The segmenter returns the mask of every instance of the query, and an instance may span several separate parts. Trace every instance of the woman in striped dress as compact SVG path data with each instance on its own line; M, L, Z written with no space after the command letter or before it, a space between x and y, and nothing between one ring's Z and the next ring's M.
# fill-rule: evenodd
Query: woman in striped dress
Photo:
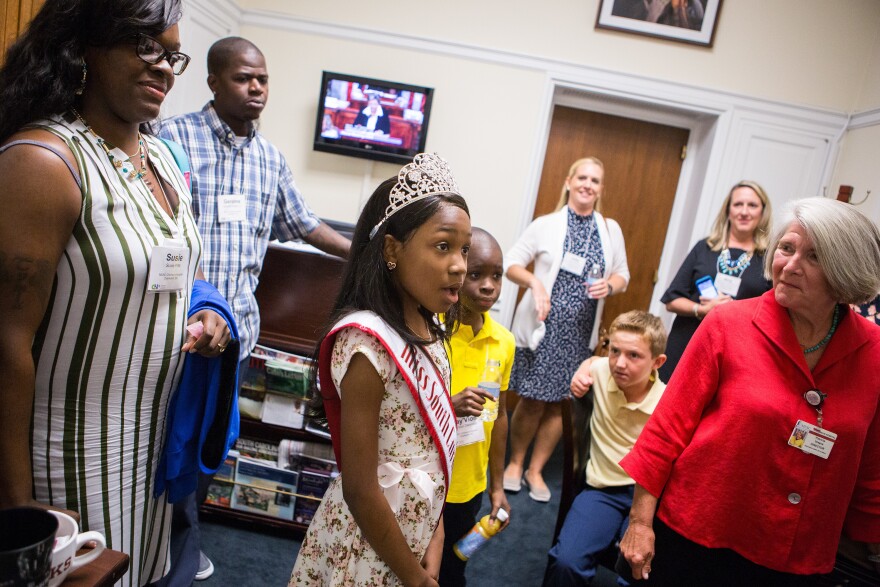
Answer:
M180 0L60 0L46 3L23 37L9 51L0 82L0 218L0 507L41 503L80 512L83 528L104 533L108 547L130 554L131 565L121 584L142 586L160 579L168 568L167 540L171 511L164 496L153 497L153 480L164 437L167 403L180 375L185 351L216 357L229 341L228 326L215 312L200 312L189 320L203 322L205 332L196 338L186 333L190 294L197 275L201 244L192 213L187 185L165 145L144 132L143 124L157 117L164 97L189 60L179 49Z

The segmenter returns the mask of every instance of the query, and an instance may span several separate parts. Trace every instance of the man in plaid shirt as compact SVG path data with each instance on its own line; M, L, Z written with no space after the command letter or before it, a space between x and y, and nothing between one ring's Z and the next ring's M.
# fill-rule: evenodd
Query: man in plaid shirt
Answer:
M259 311L254 294L270 239L289 240L301 239L327 253L343 257L348 255L350 242L322 221L310 210L296 187L291 170L280 151L258 132L255 123L265 107L268 97L268 74L264 56L254 44L242 38L230 37L216 42L208 52L208 83L214 98L200 111L171 118L163 122L160 135L182 145L190 160L194 215L204 242L201 266L207 278L229 302L238 323L241 347L239 359L243 368L259 337ZM199 549L197 506L203 499L208 484L202 479L198 492L183 502L176 504L172 529L172 569L165 581L168 586L182 585L208 578L213 571L213 564Z

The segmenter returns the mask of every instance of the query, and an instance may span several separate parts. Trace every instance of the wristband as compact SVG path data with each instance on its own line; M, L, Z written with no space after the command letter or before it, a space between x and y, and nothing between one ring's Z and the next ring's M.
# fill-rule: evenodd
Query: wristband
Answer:
M695 303L693 307L693 311L694 317L699 319L700 317L698 313L699 308L699 304Z

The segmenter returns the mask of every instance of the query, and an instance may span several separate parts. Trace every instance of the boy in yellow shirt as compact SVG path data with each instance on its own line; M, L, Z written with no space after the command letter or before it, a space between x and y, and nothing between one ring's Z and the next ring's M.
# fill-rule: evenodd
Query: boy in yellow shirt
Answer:
M441 587L465 586L465 563L453 553L453 545L472 528L481 507L483 493L487 487L487 467L489 472L488 485L493 522L499 508L510 509L502 484L508 426L506 407L506 393L515 350L514 336L490 317L488 311L500 296L503 271L502 251L495 239L485 230L474 227L468 259L468 268L463 287L460 291L461 311L460 322L449 343L452 372L452 400L459 423L459 438L444 515L445 540L439 582ZM481 421L481 414L494 398L486 391L478 387L484 370L489 360L500 361L501 382L497 419L493 422Z
M634 482L618 463L632 448L665 390L665 385L659 378L657 369L665 362L666 332L659 318L643 311L636 310L619 315L610 326L609 356L605 358L592 357L583 362L571 380L572 394L580 398L592 388L594 404L590 422L590 450L586 470L586 487L575 499L567 515L557 541L548 554L548 564L544 585L558 587L589 584L596 573L596 556L622 538L628 525Z

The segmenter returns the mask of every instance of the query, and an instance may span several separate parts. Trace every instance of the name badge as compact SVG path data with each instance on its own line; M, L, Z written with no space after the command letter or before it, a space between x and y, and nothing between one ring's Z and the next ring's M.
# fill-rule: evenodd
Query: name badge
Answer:
M485 439L485 433L483 423L480 416L469 416L457 419L457 439L456 446L464 446L484 441Z
M742 280L740 277L736 277L722 273L718 273L715 278L714 282L716 288L720 293L725 294L733 298L737 296Z
M162 246L156 246L151 250L150 267L147 286L148 291L156 293L162 292L183 291L186 286L190 251L181 240L166 239Z
M569 252L565 252L560 267L563 270L578 276L582 276L586 262L586 258L574 254Z
M827 459L837 438L836 434L820 427L801 420L798 420L790 438L788 442L789 445L799 449L806 453L811 454Z
M246 213L245 196L240 194L227 194L218 196L218 223L241 222L246 221Z

